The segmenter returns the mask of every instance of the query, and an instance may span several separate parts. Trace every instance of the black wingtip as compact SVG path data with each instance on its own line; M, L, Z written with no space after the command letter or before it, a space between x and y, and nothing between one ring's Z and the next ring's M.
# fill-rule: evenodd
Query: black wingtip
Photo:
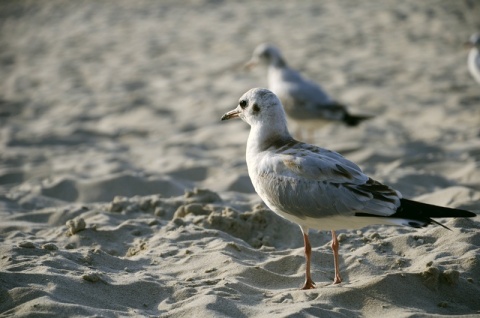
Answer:
M357 126L362 122L366 120L370 119L374 116L358 115L350 115L349 113L345 113L343 120L344 123L348 126L352 127Z
M441 226L446 229L451 231L451 229L436 221L431 218L445 218L468 217L474 217L478 216L475 213L465 210L438 206L420 202L410 200L402 198L401 200L401 204L396 213L391 217L397 217L411 219L422 220L427 223L433 223Z
M410 200L402 198L401 200L401 204L397 211L396 216L402 216L407 217L418 216L430 218L440 218L463 217L476 217L478 214L465 210L438 206L420 202Z
M436 224L450 231L452 231L451 229L444 225L432 219L427 219L431 222L429 223L433 223Z
M476 217L477 214L466 210L437 206L420 202L410 200L402 198L400 199L401 205L397 208L397 212L384 218L390 218L401 219L405 221L402 225L406 225L417 228L426 226L431 223L436 224L446 229L451 231L451 229L431 218L446 218L469 217ZM361 213L355 213L355 216L364 217L378 217L378 215L359 212Z

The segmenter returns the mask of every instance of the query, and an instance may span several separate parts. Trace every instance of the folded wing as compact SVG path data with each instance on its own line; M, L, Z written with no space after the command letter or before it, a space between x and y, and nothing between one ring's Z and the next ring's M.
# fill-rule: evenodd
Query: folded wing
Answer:
M320 218L338 215L353 216L360 211L371 215L388 216L394 214L400 204L401 194L391 188L380 183L363 174L360 168L337 153L306 144L298 143L295 147L282 151L271 153L266 163L261 165L262 169L258 180L261 184L262 190L274 205L285 213L291 214L302 218L307 217Z

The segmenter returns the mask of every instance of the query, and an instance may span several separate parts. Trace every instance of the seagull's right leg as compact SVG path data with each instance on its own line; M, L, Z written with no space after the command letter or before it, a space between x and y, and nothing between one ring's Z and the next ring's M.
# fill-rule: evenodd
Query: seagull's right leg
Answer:
M311 278L310 268L311 258L311 245L309 241L308 234L308 229L304 229L302 226L302 230L304 241L304 247L306 263L306 267L305 282L302 288L300 288L304 290L307 289L311 289L315 288L315 284Z

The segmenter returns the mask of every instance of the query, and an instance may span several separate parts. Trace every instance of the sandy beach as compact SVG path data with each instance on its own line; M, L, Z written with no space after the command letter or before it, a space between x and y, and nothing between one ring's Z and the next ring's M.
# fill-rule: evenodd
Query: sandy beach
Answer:
M251 87L267 87L267 68L243 69L258 44L269 41L281 49L288 63L308 78L321 84L335 99L347 105L352 112L375 116L355 128L333 123L318 129L310 142L337 151L358 164L369 176L402 192L405 197L433 204L464 209L480 214L480 85L468 74L465 41L480 28L480 3L476 1L330 1L145 1L29 1L1 1L0 7L0 317L467 317L480 317L480 218L437 220L452 231L435 225L420 229L386 226L339 231L342 283L333 286L333 261L329 232L311 231L313 280L318 284L316 289L301 291L305 263L300 228L268 210L254 190L247 173L245 149L249 128L243 121L220 122L221 115L237 106L239 97Z

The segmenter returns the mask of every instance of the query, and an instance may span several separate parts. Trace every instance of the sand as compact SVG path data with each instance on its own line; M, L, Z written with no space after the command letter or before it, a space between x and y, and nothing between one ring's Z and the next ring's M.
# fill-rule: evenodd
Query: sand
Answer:
M480 4L475 1L263 1L16 1L1 1L0 7L0 317L427 317L454 316L469 317L480 316L480 218L438 220L452 231L436 226L420 229L380 226L340 231L342 284L333 286L333 261L328 232L310 231L313 248L312 274L318 288L302 292L304 261L300 229L269 211L254 192L247 173L244 153L249 127L241 121L221 122L219 117L232 108L247 89L267 86L266 68L259 67L248 72L241 68L259 43L268 41L281 48L289 64L320 84L354 113L372 114L376 117L355 128L332 124L317 130L313 143L338 151L361 166L368 175L401 191L407 198L480 212L480 86L469 76L463 42L480 27Z

